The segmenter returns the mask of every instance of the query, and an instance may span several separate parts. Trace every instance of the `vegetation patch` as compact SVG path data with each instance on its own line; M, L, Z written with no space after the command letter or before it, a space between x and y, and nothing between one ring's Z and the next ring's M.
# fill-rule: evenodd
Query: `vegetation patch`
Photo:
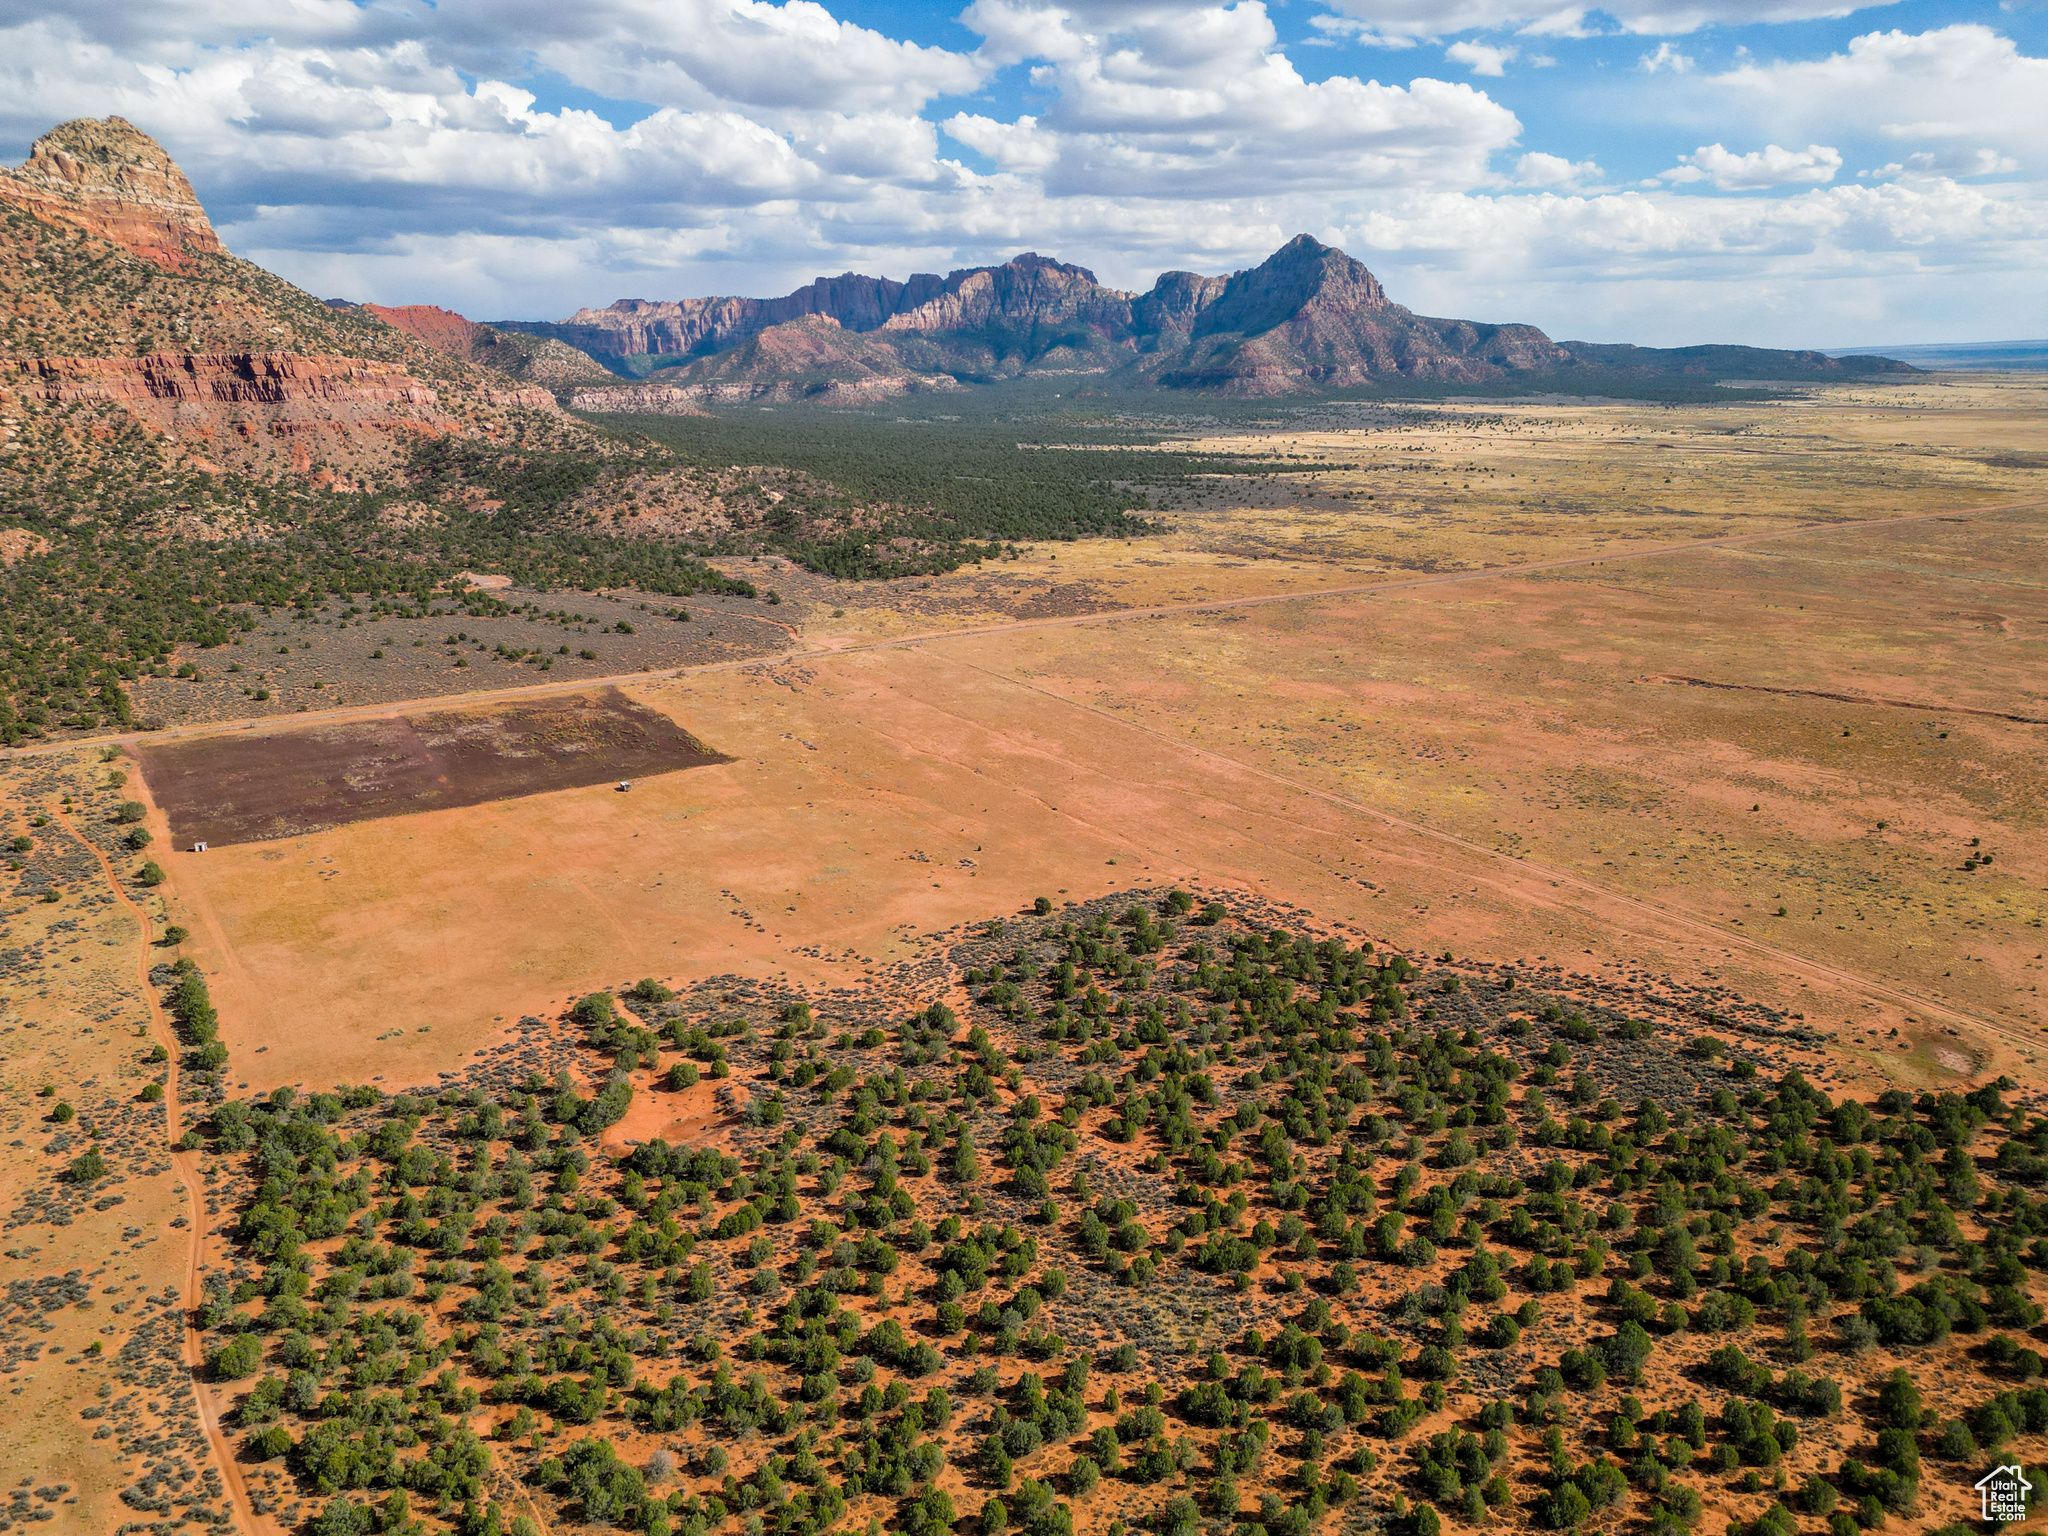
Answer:
M1519 1528L1689 1528L1710 1504L1756 1532L1913 1526L1930 1460L1962 1484L2048 1430L2034 1295L2048 1251L2048 1205L2036 1197L2048 1123L2006 1102L2010 1086L1839 1103L1746 1044L1716 1055L1484 966L1427 963L1155 891L999 922L960 938L946 968L815 999L724 978L677 993L651 979L540 1021L461 1082L390 1097L374 1088L219 1105L210 1124L238 1244L201 1317L216 1372L251 1383L234 1413L248 1455L289 1473L281 1508L320 1531L608 1529L677 1532L1308 1530L1370 1512L1405 1532L1506 1520ZM693 1145L622 1136L652 1098L655 1123L710 1093L721 1114Z

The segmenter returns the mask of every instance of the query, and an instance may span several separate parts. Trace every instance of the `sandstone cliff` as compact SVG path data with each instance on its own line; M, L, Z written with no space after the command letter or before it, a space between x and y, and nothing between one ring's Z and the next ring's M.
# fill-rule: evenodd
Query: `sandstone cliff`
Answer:
M178 270L193 257L225 253L190 183L161 146L120 117L68 121L37 140L23 165L0 173L0 198L44 219L70 224L161 266Z
M304 474L317 463L336 478L396 468L421 438L444 434L508 436L534 418L562 422L549 391L489 371L353 306L332 307L223 249L187 180L156 143L120 118L63 124L37 141L24 165L0 175L0 411L16 421L18 443L3 480L51 456L30 451L60 429L52 411L85 406L114 434L139 429L159 456L270 476ZM469 323L443 310L438 322L412 315L413 329L433 328L445 343Z

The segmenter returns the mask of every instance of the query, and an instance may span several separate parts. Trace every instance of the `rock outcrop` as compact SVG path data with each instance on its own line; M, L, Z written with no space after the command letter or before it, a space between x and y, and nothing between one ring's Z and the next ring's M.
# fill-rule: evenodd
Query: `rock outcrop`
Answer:
M342 465L394 461L414 440L472 429L474 412L450 408L437 390L396 363L284 353L162 354L137 358L54 358L0 359L0 405L10 413L45 406L83 405L118 408L120 414L215 468L271 466L301 472L316 459ZM493 405L554 412L554 396L541 389L505 389L491 395Z
M549 390L467 362L480 328L447 311L416 308L400 312L398 325L353 305L329 305L223 250L188 181L159 145L121 118L65 123L39 138L25 164L0 174L0 281L8 324L0 333L0 409L25 447L0 459L0 490L33 485L67 414L80 407L96 424L83 440L119 457L135 450L112 444L139 427L165 460L272 477L319 469L333 478L400 466L424 435L512 435L538 413L564 421ZM549 345L518 338L521 350Z
M23 165L0 173L0 199L43 218L74 225L159 266L180 270L195 256L220 255L225 251L189 181L157 142L118 116L100 120L82 119L63 123L35 141Z
M481 327L452 310L430 305L389 306L366 303L360 306L366 313L448 355L470 359Z
M298 400L436 410L439 403L435 391L399 365L353 359L309 358L289 353L165 354L136 358L37 358L0 361L0 379L17 393L32 393L52 402L153 402L278 405Z

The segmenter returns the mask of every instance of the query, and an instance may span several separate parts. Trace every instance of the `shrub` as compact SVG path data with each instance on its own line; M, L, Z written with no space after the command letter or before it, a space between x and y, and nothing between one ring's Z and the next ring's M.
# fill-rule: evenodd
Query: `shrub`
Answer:
M1885 1425L1910 1431L1920 1425L1922 1413L1922 1397L1910 1372L1901 1367L1894 1370L1878 1389L1877 1404L1879 1416Z
M262 1359L262 1344L259 1336L253 1332L237 1333L231 1340L209 1352L207 1363L210 1371L217 1379L230 1380L243 1379L253 1374L260 1367Z
M108 1167L98 1148L91 1147L67 1166L67 1179L74 1184L91 1184L107 1176Z
M337 1497L328 1504L312 1525L314 1536L369 1536L376 1528L376 1521L372 1510L345 1497Z

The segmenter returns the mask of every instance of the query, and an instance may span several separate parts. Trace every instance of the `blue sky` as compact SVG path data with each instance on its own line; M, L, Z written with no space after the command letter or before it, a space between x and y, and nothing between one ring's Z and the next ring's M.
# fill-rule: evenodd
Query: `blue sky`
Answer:
M1314 81L1345 74L1404 81L1426 70L1483 81L1490 95L1517 113L1530 143L1571 160L1593 159L1624 177L1649 177L1671 165L1676 154L1693 149L1698 133L1726 131L1710 103L1671 100L1669 75L1647 77L1638 66L1663 38L1621 31L1611 18L1595 18L1601 35L1520 39L1513 28L1452 34L1446 41L1475 39L1520 49L1496 77L1478 77L1442 57L1442 45L1393 47L1334 34L1315 24L1333 13L1313 0L1279 0L1266 6L1282 45L1304 77ZM1949 0L1914 0L1910 3L1863 7L1839 16L1770 24L1716 24L1670 40L1704 74L1720 73L1747 59L1766 61L1820 58L1846 49L1854 38L1874 30L1924 33L1965 21L1992 25L2034 57L2048 54L2048 5L1958 5ZM926 45L971 51L979 40L953 7L892 0L854 0L832 7L842 18ZM1050 92L1029 86L1029 64L1003 69L977 93L941 102L940 118L962 108L1008 116L1042 109ZM1843 123L1844 137L1869 137L1855 122Z
M966 8L880 0L439 0L161 0L16 0L0 33L0 149L17 156L53 121L118 112L159 137L187 169L233 248L326 295L444 304L482 318L553 317L616 298L783 292L819 272L945 270L1037 248L1137 288L1165 269L1235 270L1305 229L1367 261L1397 299L1425 312L1530 322L1583 339L1836 346L2047 335L2048 7L1907 0L1615 0L1604 10L1544 0L976 0Z

